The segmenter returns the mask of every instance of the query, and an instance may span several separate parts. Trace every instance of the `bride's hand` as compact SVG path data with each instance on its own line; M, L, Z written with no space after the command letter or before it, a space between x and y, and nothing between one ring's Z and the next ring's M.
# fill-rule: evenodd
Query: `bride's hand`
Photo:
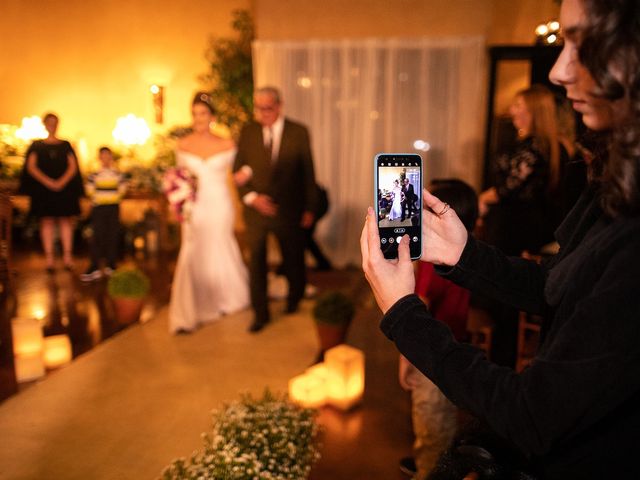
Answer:
M234 183L239 187L243 186L253 177L253 172L252 168L247 165L244 165L237 171L233 175Z
M458 263L468 238L468 232L454 210L450 206L431 194L425 189L423 202L424 206L423 215L422 240L422 256L421 260L430 262L435 264L452 266Z
M400 299L414 292L415 284L414 270L410 256L408 235L404 235L398 246L398 260L386 260L380 248L380 240L376 218L373 209L369 207L365 223L360 240L361 250L363 259L362 264L365 275L370 284L378 305L384 314Z

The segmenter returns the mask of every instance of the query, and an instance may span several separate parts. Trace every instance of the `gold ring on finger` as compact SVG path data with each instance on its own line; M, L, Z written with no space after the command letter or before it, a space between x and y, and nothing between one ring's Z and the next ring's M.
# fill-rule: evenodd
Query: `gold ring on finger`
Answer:
M438 213L437 214L438 217L440 217L442 216L450 210L450 206L448 203L444 203L444 206L442 210Z

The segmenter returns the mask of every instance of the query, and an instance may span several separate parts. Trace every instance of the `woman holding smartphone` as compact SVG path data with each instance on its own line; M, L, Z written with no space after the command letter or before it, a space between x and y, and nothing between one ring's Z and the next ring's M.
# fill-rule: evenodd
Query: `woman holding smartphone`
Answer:
M635 475L637 435L640 427L640 307L637 278L640 265L640 13L637 0L564 0L560 12L565 45L550 74L552 81L565 87L568 97L588 128L603 133L609 148L590 163L592 181L556 233L560 253L542 265L516 257L509 257L469 236L453 209L425 191L424 206L424 259L438 265L439 272L460 285L529 312L545 315L541 345L532 364L520 373L491 363L472 346L456 343L448 329L435 320L415 294L413 270L409 257L407 237L401 241L398 261L386 261L380 252L375 217L370 209L361 239L363 267L384 316L380 327L408 360L430 378L454 403L478 416L495 434L520 454L522 470L544 478L618 478Z

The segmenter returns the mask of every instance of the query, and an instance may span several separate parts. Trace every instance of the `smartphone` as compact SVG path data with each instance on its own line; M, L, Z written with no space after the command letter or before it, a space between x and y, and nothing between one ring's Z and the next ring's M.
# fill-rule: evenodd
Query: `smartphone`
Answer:
M422 220L422 159L418 154L408 153L378 153L374 159L374 185L376 213L380 238L380 246L385 258L389 259L398 258L398 243L405 234L409 235L411 260L420 259L422 249L421 226Z

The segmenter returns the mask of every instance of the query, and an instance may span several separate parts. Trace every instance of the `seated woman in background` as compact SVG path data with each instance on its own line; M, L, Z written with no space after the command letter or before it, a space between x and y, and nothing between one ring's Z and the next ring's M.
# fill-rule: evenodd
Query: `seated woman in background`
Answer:
M544 245L552 241L557 222L548 215L551 192L556 191L560 181L562 166L568 162L569 154L559 135L555 100L552 92L543 85L534 85L529 88L518 92L510 109L513 124L518 131L518 140L513 148L507 153L499 156L497 160L494 186L479 195L480 214L483 218L483 237L487 242L498 247L507 254L518 255L524 250L535 253Z

